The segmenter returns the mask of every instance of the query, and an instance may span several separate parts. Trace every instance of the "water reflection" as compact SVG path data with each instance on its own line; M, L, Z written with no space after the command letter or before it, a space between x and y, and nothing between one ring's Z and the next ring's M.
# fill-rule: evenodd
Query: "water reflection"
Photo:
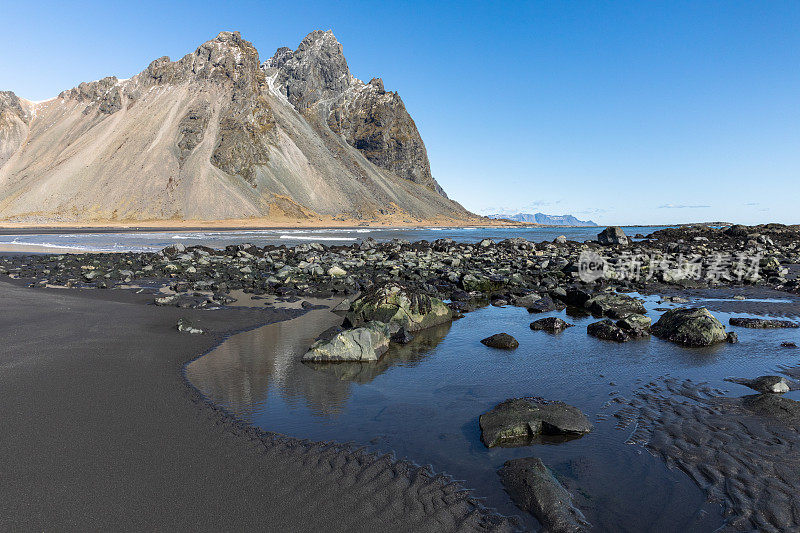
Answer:
M288 402L305 400L313 413L327 415L339 413L349 396L349 384L318 373L298 363L298 354L302 354L313 342L318 332L342 322L341 317L326 309L311 311L299 318L268 325L233 336L206 355L189 364L186 369L187 377L206 397L244 419L251 420L255 409L266 400L271 390L280 395Z
M189 364L186 369L187 377L206 397L244 419L251 421L270 394L277 394L288 403L305 403L312 413L319 416L334 417L342 411L351 393L351 383L366 384L395 365L415 366L445 338L452 324L443 324L417 333L412 341L405 345L392 345L379 361L371 363L301 363L300 357L314 341L318 332L341 324L343 318L327 309L314 310L299 318L265 326L233 336L205 356Z
M416 333L412 341L404 345L392 344L387 352L376 362L339 362L335 363L313 362L306 362L302 364L314 370L334 376L340 380L362 384L369 383L393 366L398 365L413 367L421 361L444 339L451 327L451 323L445 323Z

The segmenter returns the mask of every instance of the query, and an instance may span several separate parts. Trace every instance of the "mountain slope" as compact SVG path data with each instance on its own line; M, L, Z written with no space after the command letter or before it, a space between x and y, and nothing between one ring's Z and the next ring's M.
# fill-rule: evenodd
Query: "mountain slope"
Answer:
M127 220L270 218L305 218L318 215L363 219L392 215L426 219L469 219L474 216L447 198L431 175L425 147L398 94L384 91L379 79L366 84L351 76L341 48L331 32L314 31L293 51L283 48L261 65L257 50L236 32L224 32L174 63L165 57L153 61L144 71L125 81L111 77L77 86L46 102L34 103L0 91L0 219L34 223Z

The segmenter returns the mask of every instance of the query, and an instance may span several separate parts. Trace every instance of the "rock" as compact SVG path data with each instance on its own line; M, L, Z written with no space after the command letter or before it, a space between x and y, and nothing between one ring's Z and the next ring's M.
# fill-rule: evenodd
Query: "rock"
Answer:
M640 314L631 314L617 321L617 325L621 328L628 331L635 332L649 332L652 323L650 317Z
M787 320L768 319L760 318L730 318L729 323L731 325L739 327L765 329L788 328L796 328L800 327L800 324Z
M338 311L344 312L349 311L351 307L351 303L349 299L345 298L341 302L331 309L331 311L336 312L340 312Z
M362 327L346 330L336 334L329 340L320 340L314 343L302 358L303 361L322 361L327 362L350 361L358 361L362 362L377 361L388 348L390 335L388 325L382 322L370 321Z
M609 340L619 342L626 342L638 337L647 335L637 331L633 331L624 329L609 319L605 319L598 322L593 323L587 326L587 333L591 336L604 340Z
M591 527L582 512L574 506L572 496L558 481L540 459L533 457L508 460L498 472L507 492L518 507L533 514L544 527L545 531L569 533L586 531Z
M346 276L347 272L343 269L337 265L333 265L335 266L330 267L327 272L328 275L334 278L341 278L345 276Z
M779 394L759 394L743 398L743 405L756 414L762 416L766 416L784 422L796 425L800 422L800 402L791 399Z
M389 324L396 324L404 328L409 332L417 331L452 320L452 310L440 300L427 295L408 291L404 287L394 284L389 284L368 292L353 302L346 318L354 326L358 326L370 321L375 320Z
M204 330L194 325L192 322L185 318L179 318L177 325L177 331L181 332L193 334L203 334Z
M723 325L704 307L698 308L679 308L666 311L651 328L652 334L662 339L688 346L707 346L726 341L727 334Z
M629 241L622 228L615 226L610 226L599 233L597 237L600 244L607 245L615 245L619 244L623 245L627 245Z
M726 341L731 344L737 344L739 341L738 334L735 332L728 332L726 337Z
M179 295L166 295L168 296L156 297L154 300L155 305L160 306L172 306L177 304L179 300Z
M505 400L490 411L480 416L481 440L487 447L528 445L535 438L541 435L560 435L578 437L591 431L592 426L584 414L578 409L562 402L550 402L534 397Z
M566 305L559 301L554 299L548 294L544 294L540 299L535 301L529 306L527 306L527 310L532 313L539 313L565 309Z
M754 379L736 378L726 378L725 381L740 384L762 393L775 393L779 394L799 389L797 384L781 376L771 375L766 375Z
M511 335L504 333L499 333L491 336L480 341L483 344L489 347L501 349L512 350L516 349L519 345L519 342Z
M540 330L552 333L558 333L574 325L567 322L557 317L547 317L535 321L530 324L530 328L533 330Z
M400 327L398 330L391 334L390 341L400 344L406 344L412 341L414 338L404 327Z
M572 306L584 306L587 301L592 298L592 293L586 290L578 288L570 288L566 290L565 303Z
M783 342L782 342L780 346L786 348L797 348L797 344L793 342L785 341Z
M642 302L637 299L624 294L614 293L600 293L585 302L584 306L593 313L602 316L607 316L611 318L622 318L628 315L633 314L645 315L646 310Z
M535 293L531 293L526 295L517 297L513 299L513 305L527 308L531 307L542 298L539 294Z
M560 235L554 239L554 242L560 244L564 244L568 241L567 240L566 236L562 235Z

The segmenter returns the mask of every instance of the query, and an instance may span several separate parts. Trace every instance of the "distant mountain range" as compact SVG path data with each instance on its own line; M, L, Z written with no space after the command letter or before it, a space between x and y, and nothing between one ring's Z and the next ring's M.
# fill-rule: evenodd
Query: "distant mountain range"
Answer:
M488 218L497 219L504 219L519 222L535 223L544 225L567 226L580 226L589 227L598 226L594 221L582 221L571 215L549 215L541 213L530 214L526 213L519 213L511 215L498 214L488 215Z
M163 56L129 79L106 78L78 85L45 102L31 102L8 91L0 91L0 219L19 223L198 219L303 219L326 216L360 220L376 219L471 220L476 216L448 198L432 176L425 146L398 93L385 90L380 77L365 83L351 75L340 44L330 31L313 31L293 50L284 46L263 63L256 48L236 32L223 32L176 62Z

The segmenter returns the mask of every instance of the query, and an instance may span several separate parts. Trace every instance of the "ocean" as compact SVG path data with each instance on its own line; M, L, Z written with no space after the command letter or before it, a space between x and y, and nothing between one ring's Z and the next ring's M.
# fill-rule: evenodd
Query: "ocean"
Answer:
M4 245L59 248L80 252L138 252L157 251L171 244L198 245L221 248L231 244L249 243L260 246L271 244L291 246L309 242L319 242L331 245L348 245L370 237L381 242L397 238L413 241L449 238L461 242L477 242L486 238L498 241L505 239L521 237L533 242L551 241L562 234L570 240L582 242L595 239L603 227L545 227L497 228L473 227L457 228L421 227L417 228L330 228L308 229L250 229L215 231L137 231L69 232L15 233L11 230L4 230L0 235L0 250ZM659 226L634 226L624 228L627 235L632 237L637 234L646 235L663 227Z

